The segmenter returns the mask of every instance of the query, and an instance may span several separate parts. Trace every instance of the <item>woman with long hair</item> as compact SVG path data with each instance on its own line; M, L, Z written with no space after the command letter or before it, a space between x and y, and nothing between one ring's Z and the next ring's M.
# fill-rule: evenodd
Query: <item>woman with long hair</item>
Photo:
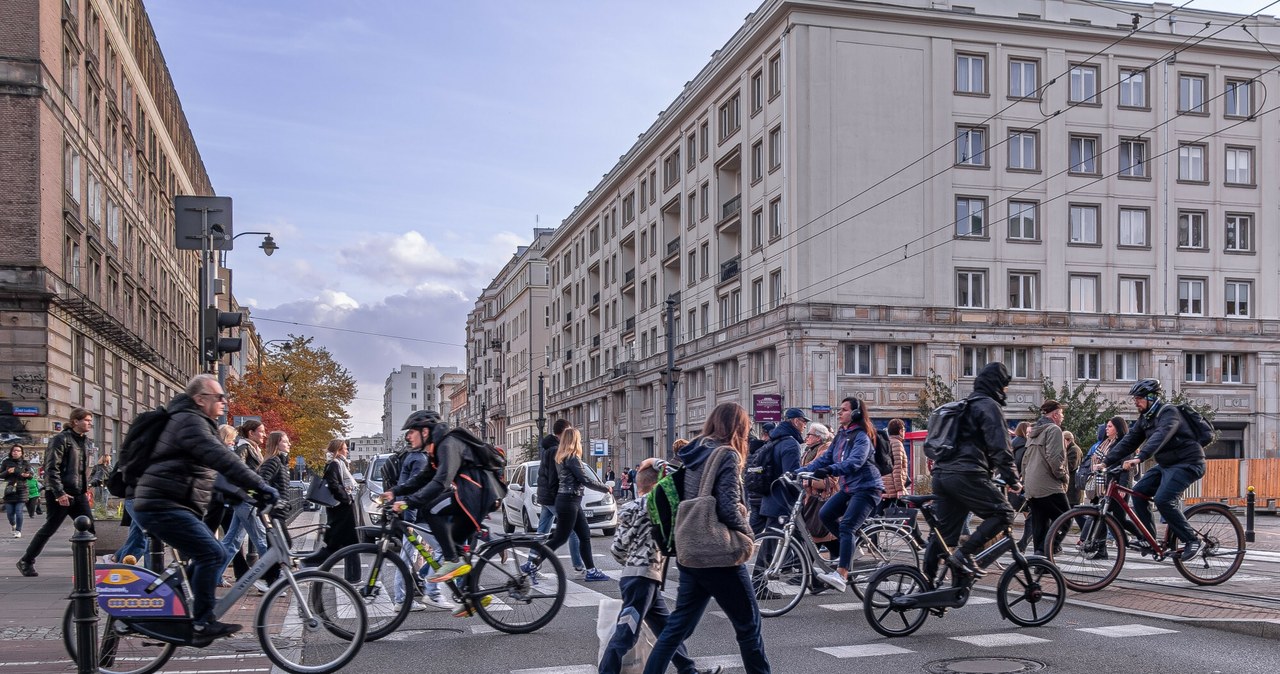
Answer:
M253 563L252 556L242 550L245 537L249 540L252 552L259 556L265 553L267 545L264 526L257 516L257 510L251 502L246 501L230 506L231 520L222 540L227 560L222 569L223 574L229 565L235 564L234 575L238 579L246 573ZM233 448L237 456L253 471L257 472L263 461L261 446L267 438L267 429L261 421L250 419L237 428ZM260 579L253 584L260 591L266 591L266 583Z
M764 651L759 611L746 564L726 567L695 568L679 564L680 577L676 605L663 631L657 637L643 674L663 674L679 646L692 634L710 601L714 599L733 626L740 651L743 667L748 674L768 674L771 670ZM747 459L750 418L740 404L722 403L712 410L702 430L702 435L681 449L676 456L684 463L682 500L697 497L702 474L714 452L724 446L730 450L720 462L711 489L716 501L717 519L730 529L751 536L746 510L747 503L741 475Z
M328 527L321 547L303 559L303 563L312 566L320 564L333 553L348 545L357 544L358 538L354 508L354 498L357 486L347 464L348 448L347 442L342 439L332 439L326 451L332 458L325 466L323 477L337 503L335 506L326 508L327 521ZM349 566L346 570L348 581L358 578L359 569Z
M33 474L29 461L24 457L24 448L20 445L15 445L10 448L8 455L0 464L0 477L4 482L4 508L14 538L21 538L23 516L29 493L27 481Z
M291 512L291 503L284 497L288 492L288 453L291 448L291 441L284 431L275 431L268 434L263 453L264 459L258 470L259 475L283 497L271 510L270 515L276 528L284 533L286 541L290 541L287 524L287 519ZM273 567L263 576L262 581L268 585L272 585L279 575L279 567Z
M555 457L558 484L554 507L556 518L552 536L546 545L553 551L566 544L572 532L576 534L585 570L583 580L591 582L609 580L608 576L594 566L589 524L581 506L584 488L609 494L610 487L600 481L584 468L581 461L582 449L580 432L570 425L561 435ZM525 564L526 572L534 572L542 560L533 560Z

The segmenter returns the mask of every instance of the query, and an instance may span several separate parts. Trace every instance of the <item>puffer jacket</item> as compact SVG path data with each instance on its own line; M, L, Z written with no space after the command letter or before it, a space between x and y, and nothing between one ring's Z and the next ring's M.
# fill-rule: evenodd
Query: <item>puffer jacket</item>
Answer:
M747 503L741 477L741 459L736 451L731 451L726 459L721 462L712 489L716 499L717 518L729 528L753 536L745 511ZM678 451L677 456L687 470L682 471L681 500L688 500L697 496L704 464L719 445L716 441L699 437Z
M885 491L883 495L885 499L898 498L907 494L907 482L910 470L908 459L901 436L890 435L890 450L894 468L892 474L881 477L885 483Z
M553 506L558 489L558 476L556 467L555 456L559 446L559 440L555 435L549 434L543 438L540 444L540 461L538 471L538 479L536 498L538 505Z
M1105 462L1108 467L1112 467L1131 457L1136 449L1138 460L1143 461L1154 457L1158 465L1165 467L1180 465L1200 466L1202 475L1206 464L1203 448L1196 442L1194 433L1175 405L1161 401L1154 404L1131 425L1124 437L1114 444L1107 454Z
M884 486L882 478L874 460L872 440L861 426L840 428L828 449L813 461L800 468L800 472L810 472L820 468L828 468L832 475L840 476L840 489L847 493L863 490L882 491Z
M623 577L643 577L657 581L661 581L663 561L665 557L658 548L652 534L652 522L646 510L646 498L637 498L618 509L618 526L610 550L612 555L623 567L620 574Z
M25 459L15 459L7 456L0 464L0 477L4 482L6 486L4 501L8 503L25 503L28 499L28 480L33 473L29 462Z
M138 481L134 494L134 510L152 512L183 508L202 518L211 499L213 486L217 475L222 474L234 485L243 489L258 489L266 485L262 478L242 462L231 449L222 444L217 435L215 421L203 413L192 398L183 393L175 397L167 407L171 416L152 453L146 469Z
M44 458L44 475L47 500L55 500L65 494L73 496L85 495L88 484L88 468L86 461L87 437L74 432L69 424L62 431L50 439Z
M1019 474L1014 465L1007 425L1002 409L1006 402L1004 390L1011 378L1003 363L996 362L987 364L977 375L966 413L961 421L957 434L957 446L953 456L935 464L934 472L970 473L982 475L988 479L996 472L1010 486L1021 484Z
M1026 449L1023 460L1023 472L1025 496L1029 498L1042 498L1057 494L1065 494L1070 477L1068 470L1062 429L1048 417L1041 417L1028 431Z
M252 441L247 438L239 438L234 446L234 450L238 457L242 459L250 469L256 472L260 467L263 461L263 457L260 449Z
M557 495L563 494L580 495L587 489L609 494L610 489L607 485L594 478L584 467L578 457L570 455L561 462L555 464L558 482Z

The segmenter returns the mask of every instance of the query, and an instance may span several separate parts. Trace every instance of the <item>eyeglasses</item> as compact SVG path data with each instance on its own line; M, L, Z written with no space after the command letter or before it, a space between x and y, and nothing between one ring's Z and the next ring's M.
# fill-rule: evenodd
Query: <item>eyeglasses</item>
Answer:
M213 396L218 400L221 401L229 401L229 396L225 393L217 393L205 392L198 395Z

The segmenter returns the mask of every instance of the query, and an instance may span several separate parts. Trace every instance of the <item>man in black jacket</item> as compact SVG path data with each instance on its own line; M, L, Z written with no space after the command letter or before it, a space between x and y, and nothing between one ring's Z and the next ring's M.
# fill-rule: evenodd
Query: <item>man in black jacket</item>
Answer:
M545 534L551 532L555 517L554 507L558 488L558 472L555 457L560 445L560 436L571 426L567 419L561 418L553 423L552 434L543 438L540 447L536 502L542 506L536 533ZM579 541L576 533L571 533L568 544L575 574L585 574L585 567L579 551Z
M1178 556L1183 560L1192 560L1201 549L1201 544L1177 503L1183 491L1203 476L1206 470L1206 461L1203 447L1196 441L1194 431L1185 421L1177 406L1162 401L1162 386L1156 379L1144 379L1131 386L1130 393L1139 412L1139 417L1122 439L1111 448L1104 460L1108 469L1121 463L1125 469L1131 469L1154 456L1157 464L1146 471L1134 486L1131 501L1139 520L1154 537L1156 530L1147 501L1153 501L1173 533L1184 545Z
M73 518L83 515L93 519L87 492L88 485L87 436L92 429L94 420L92 414L84 409L76 408L71 413L69 422L62 431L50 439L43 462L48 514L46 521L32 538L26 551L16 564L22 576L32 577L39 576L34 567L34 562L52 536L69 516Z
M973 392L968 399L968 407L959 427L954 455L938 461L934 467L932 477L941 536L954 551L948 561L959 573L980 576L980 571L971 556L985 547L986 543L1013 524L1014 512L1007 499L1005 490L992 481L997 472L1010 492L1021 489L1009 442L1008 428L1002 409L1006 405L1005 390L1011 378L1004 364L996 362L985 366L976 377ZM970 511L984 520L962 545L955 547ZM939 553L933 538L925 555L925 574L934 577Z

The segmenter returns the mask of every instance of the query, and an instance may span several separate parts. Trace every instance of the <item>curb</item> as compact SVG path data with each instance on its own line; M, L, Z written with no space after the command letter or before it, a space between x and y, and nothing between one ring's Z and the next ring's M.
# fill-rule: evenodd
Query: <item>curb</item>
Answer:
M1241 634L1268 639L1280 639L1280 619L1237 619L1193 618L1182 616L1176 616L1091 602L1075 598L1068 598L1066 603L1094 609L1152 618Z

